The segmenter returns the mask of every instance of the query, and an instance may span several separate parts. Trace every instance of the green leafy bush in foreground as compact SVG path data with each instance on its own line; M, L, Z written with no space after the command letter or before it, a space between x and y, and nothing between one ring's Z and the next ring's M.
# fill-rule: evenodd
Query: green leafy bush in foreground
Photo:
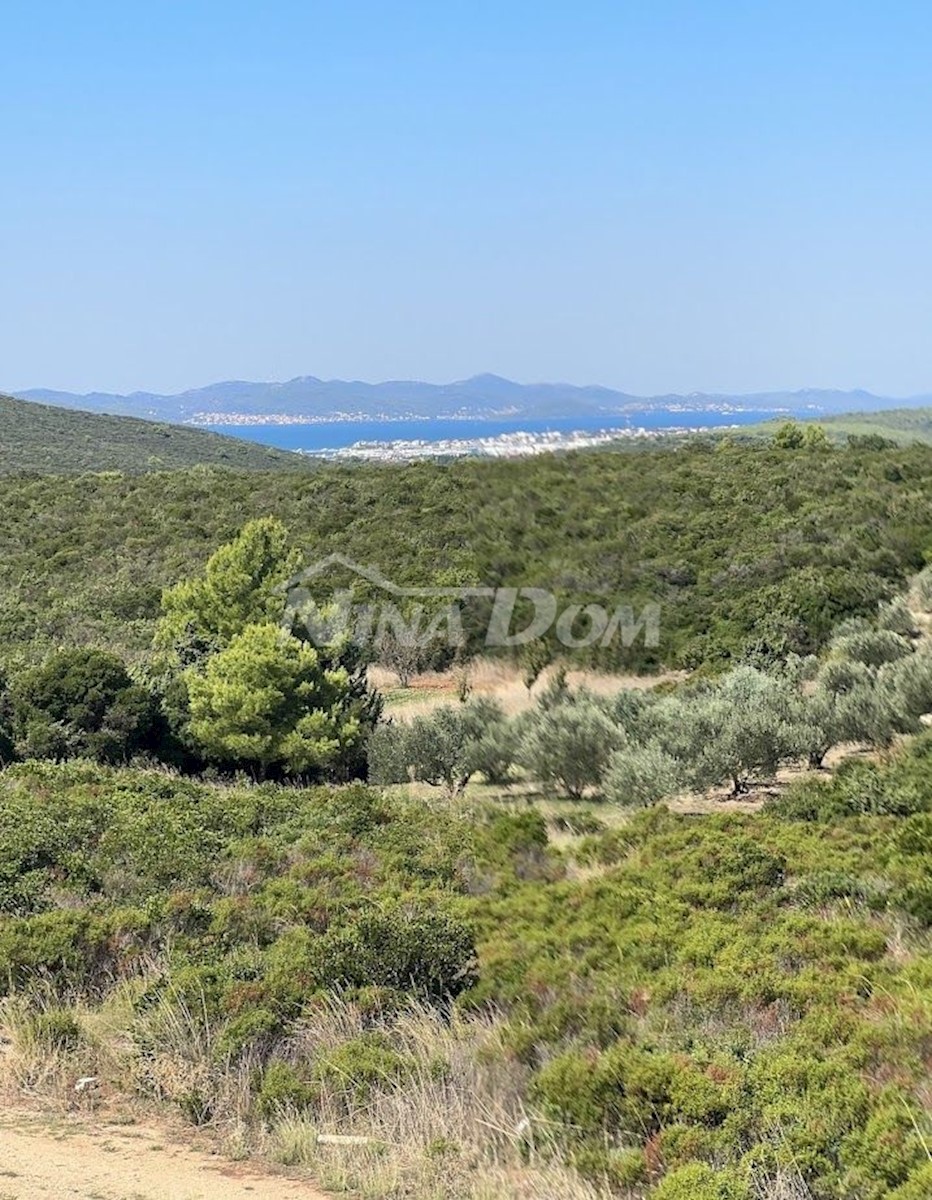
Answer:
M213 787L156 773L73 764L16 765L0 774L0 980L14 989L38 980L93 998L122 976L134 981L136 1055L142 1081L187 1011L210 1023L213 1063L248 1063L256 1115L270 1121L277 1112L360 1112L418 1081L403 1015L412 998L433 1006L439 1026L484 1028L493 1011L504 1023L473 1069L520 1082L522 1102L564 1160L625 1197L756 1199L785 1179L826 1200L915 1200L927 1187L932 976L926 907L932 862L930 737L879 762L851 765L823 784L802 783L764 813L687 817L650 807L612 830L599 827L556 850L539 813L441 803L431 807L368 788ZM340 1040L320 1041L316 1022L336 1003L353 1005L359 1020ZM209 1119L214 1099L190 1087L174 1097L193 1121ZM455 1077L452 1041L427 1074L438 1081ZM56 1015L36 1036L69 1041L75 1031Z

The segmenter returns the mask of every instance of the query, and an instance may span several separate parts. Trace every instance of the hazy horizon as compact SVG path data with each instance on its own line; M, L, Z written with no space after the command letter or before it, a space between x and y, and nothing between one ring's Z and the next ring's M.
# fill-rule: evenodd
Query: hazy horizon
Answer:
M461 378L426 378L419 376L389 379L365 378L358 375L342 377L326 377L308 371L287 379L248 379L241 377L226 376L169 391L162 391L143 386L118 392L96 387L81 390L67 387L51 387L41 383L14 389L6 389L0 384L0 393L24 395L28 393L53 392L75 396L112 395L124 398L149 395L169 398L231 384L252 384L272 387L295 382L302 379L315 379L323 383L361 384L365 386L419 384L437 387L451 386L492 377L524 387L602 388L646 400L666 396L688 398L692 396L751 397L783 393L794 394L820 391L842 393L867 393L881 399L898 399L907 402L914 400L928 401L932 395L932 386L906 395L878 391L856 386L848 388L800 386L783 388L760 386L737 392L716 392L696 388L675 392L638 393L598 381L536 378L517 379L492 372L477 371Z

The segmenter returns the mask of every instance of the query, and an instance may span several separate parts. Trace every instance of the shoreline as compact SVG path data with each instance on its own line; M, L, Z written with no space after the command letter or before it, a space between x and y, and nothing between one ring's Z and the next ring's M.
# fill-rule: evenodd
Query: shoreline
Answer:
M509 433L483 438L426 440L422 439L356 442L349 446L297 452L307 457L331 460L402 461L441 457L471 457L514 458L546 453L594 448L624 441L655 441L670 437L682 437L714 431L728 432L741 428L737 425L724 426L668 427L652 430L641 427L623 427L600 430L539 433Z

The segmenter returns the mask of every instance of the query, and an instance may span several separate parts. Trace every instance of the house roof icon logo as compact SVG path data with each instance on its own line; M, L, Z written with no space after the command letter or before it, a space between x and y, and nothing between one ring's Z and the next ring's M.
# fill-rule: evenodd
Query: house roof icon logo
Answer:
M367 584L398 598L435 597L446 597L452 599L462 599L470 597L495 597L497 588L489 586L408 586L400 585L389 579L376 567L360 564L339 552L334 552L316 561L298 573L285 583L284 589L287 594L306 589L307 585L317 579L324 578L329 571L339 568L356 576Z

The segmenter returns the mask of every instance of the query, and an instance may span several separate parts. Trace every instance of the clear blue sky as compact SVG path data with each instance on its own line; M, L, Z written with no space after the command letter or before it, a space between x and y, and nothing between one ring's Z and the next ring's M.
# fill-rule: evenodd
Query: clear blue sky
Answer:
M0 194L0 389L176 390L224 378L342 377L452 379L487 370L519 379L599 382L636 392L862 386L897 396L932 390L932 6L928 2L644 0L378 2L374 0L5 1L0 16L0 144L5 177Z

